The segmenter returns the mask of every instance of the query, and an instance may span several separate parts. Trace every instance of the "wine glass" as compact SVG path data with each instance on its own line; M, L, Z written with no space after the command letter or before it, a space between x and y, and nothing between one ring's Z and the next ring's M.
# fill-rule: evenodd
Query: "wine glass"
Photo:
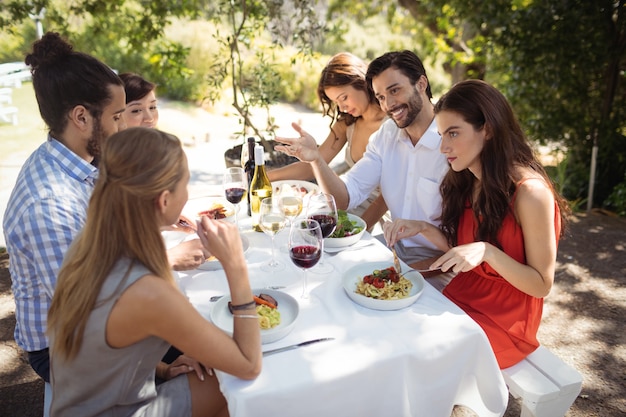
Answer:
M290 190L287 191L281 190L277 196L280 207L288 221L289 226L297 216L301 213L302 209L302 197L295 194ZM282 251L288 250L287 245L283 245L280 249Z
M286 194L278 194L279 205L284 214L288 220L290 225L296 217L301 213L303 201L301 197L296 195Z
M248 182L247 181L247 176L243 168L237 167L230 167L225 171L223 178L223 186L226 199L235 206L235 223L239 229L238 220L239 204L245 195L246 195Z
M272 255L271 259L268 263L261 266L261 270L268 272L278 271L284 269L284 265L275 259L275 248L274 239L276 234L285 227L286 221L287 220L282 210L277 202L272 197L262 199L259 214L259 225L263 232L270 235L272 243Z
M338 220L338 214L334 197L330 194L324 193L318 193L310 196L307 207L306 214L306 218L317 221L319 224L324 238L329 237L335 230ZM314 272L324 274L331 272L333 269L332 265L323 262L323 259L318 265Z
M302 292L301 298L305 299L309 297L307 277L307 270L317 264L321 257L321 253L323 248L323 237L321 227L317 221L309 219L296 219L291 225L288 247L291 260L297 266L303 269L304 274Z

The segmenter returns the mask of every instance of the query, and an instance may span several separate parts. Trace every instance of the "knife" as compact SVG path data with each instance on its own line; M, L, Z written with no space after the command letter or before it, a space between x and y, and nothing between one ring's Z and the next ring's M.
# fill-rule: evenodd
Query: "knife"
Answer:
M316 339L307 341L292 345L270 350L263 352L263 356L267 356L278 353L291 350L310 345L315 343L334 340L334 338L320 338Z

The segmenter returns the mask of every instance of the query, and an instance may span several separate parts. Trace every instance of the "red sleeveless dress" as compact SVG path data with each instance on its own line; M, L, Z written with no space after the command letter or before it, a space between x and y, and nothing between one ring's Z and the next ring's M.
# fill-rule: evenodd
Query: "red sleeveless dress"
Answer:
M542 314L543 298L537 298L524 293L509 283L487 264L484 262L470 271L459 273L445 288L443 293L477 322L486 333L501 369L514 365L534 351L540 345L536 337ZM511 211L504 219L498 238L504 252L520 263L526 263L522 230ZM477 226L471 206L467 206L459 222L458 245L475 242L474 232ZM557 244L560 228L560 218L558 204L555 203L555 225ZM514 203L515 195L511 204L511 209Z

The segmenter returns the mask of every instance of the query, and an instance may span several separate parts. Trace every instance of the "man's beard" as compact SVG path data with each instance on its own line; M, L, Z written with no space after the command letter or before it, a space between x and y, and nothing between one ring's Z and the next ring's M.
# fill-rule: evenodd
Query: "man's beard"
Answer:
M407 104L407 113L403 120L399 121L395 119L389 114L390 118L392 118L398 127L402 129L407 127L411 125L415 120L423 108L423 101L418 92L414 86L414 94L412 94Z
M101 146L104 141L106 137L104 132L99 118L94 120L94 125L92 129L92 134L87 143L87 150L90 155L94 157L92 164L97 166L101 153Z

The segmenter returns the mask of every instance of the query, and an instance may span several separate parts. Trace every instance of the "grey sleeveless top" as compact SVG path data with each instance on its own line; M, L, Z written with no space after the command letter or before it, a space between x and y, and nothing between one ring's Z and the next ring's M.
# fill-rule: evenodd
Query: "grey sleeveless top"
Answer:
M143 266L124 258L119 260L104 283L95 308L91 313L86 325L82 346L77 356L72 361L67 361L54 354L51 347L51 381L53 393L51 408L51 416L138 416L156 395L155 380L155 368L169 347L169 343L152 336L127 347L118 349L110 347L106 341L106 324L112 308L122 293L132 284L140 278L151 273ZM53 346L54 334L52 334L50 346Z

